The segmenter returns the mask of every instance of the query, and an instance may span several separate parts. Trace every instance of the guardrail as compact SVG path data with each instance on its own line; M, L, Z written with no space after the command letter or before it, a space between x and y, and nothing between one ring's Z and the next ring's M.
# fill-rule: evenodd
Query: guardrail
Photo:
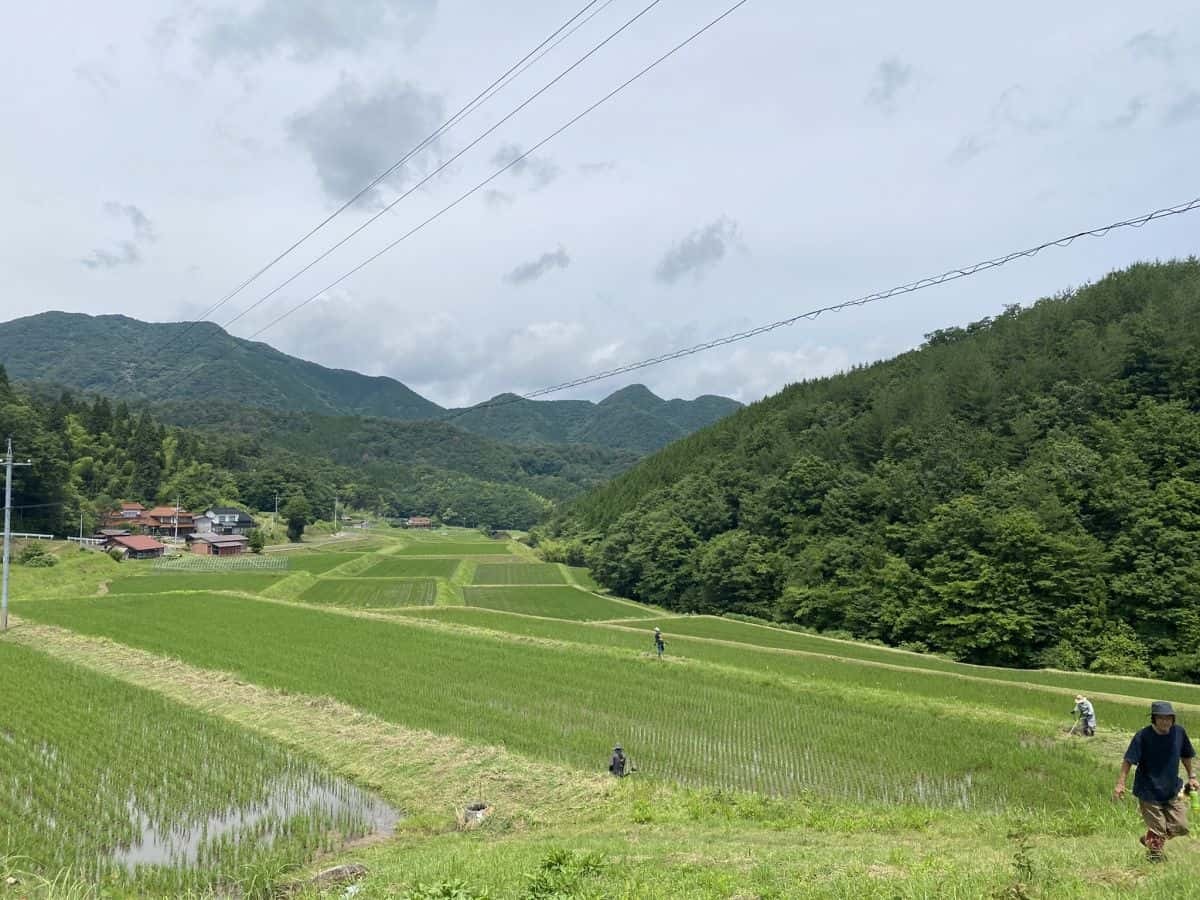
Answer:
M49 534L25 533L21 532L10 532L10 537L15 539L36 540L53 540L55 535Z

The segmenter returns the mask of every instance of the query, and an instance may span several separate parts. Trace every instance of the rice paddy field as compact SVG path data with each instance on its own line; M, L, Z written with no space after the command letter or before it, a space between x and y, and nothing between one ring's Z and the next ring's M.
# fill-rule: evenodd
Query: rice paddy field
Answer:
M0 869L36 886L70 872L77 896L203 892L266 896L316 860L368 862L359 896L533 898L552 881L561 896L684 897L995 897L1188 896L1200 858L1193 840L1172 842L1168 864L1149 868L1136 844L1137 814L1109 797L1123 745L1145 721L1149 698L1172 699L1186 723L1200 720L1200 687L1102 675L988 668L742 621L672 614L587 591L587 571L534 562L526 549L457 533L397 536L351 552L300 550L285 572L160 572L65 554L40 593L23 572L13 604L16 627L0 640L0 677L19 699L0 704ZM1064 734L1076 691L1092 695L1102 731L1093 741ZM638 772L622 782L602 776L609 748L623 743ZM461 805L479 798L495 805L494 821L464 832ZM162 835L187 835L151 862L138 855L163 843ZM663 660L653 650L654 625L668 641ZM374 832L370 848L346 848L346 841Z
M557 565L530 563L522 563L500 564L484 563L476 566L472 585L554 585L567 584L562 572Z
M356 608L379 609L432 605L436 598L437 590L436 581L427 578L410 580L354 578L324 578L299 595L299 600L306 603L325 604Z

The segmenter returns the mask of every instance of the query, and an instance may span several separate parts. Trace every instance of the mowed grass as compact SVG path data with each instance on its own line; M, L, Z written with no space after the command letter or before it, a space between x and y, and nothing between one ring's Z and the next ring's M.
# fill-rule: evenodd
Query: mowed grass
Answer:
M675 664L583 646L546 646L424 626L406 619L386 623L296 607L211 595L181 595L174 597L135 596L21 605L21 614L174 657L197 666L233 671L241 678L288 691L330 696L391 721L506 747L528 755L599 771L613 742L624 741L645 775L692 785L750 790L776 796L819 795L940 807L1065 809L1089 807L1097 819L1115 815L1106 793L1112 773L1085 750L1071 743L1029 739L1028 726L1000 716L965 715L957 708L880 689L860 690L840 684L819 684L698 663Z
M1072 696L1077 692L1108 693L1150 699L1170 698L1176 702L1200 705L1200 686L1108 675L971 665L924 654L913 653L734 620L708 616L679 616L663 618L653 623L675 634L734 641L762 647L797 650L913 668L1009 682L1022 682L1057 687Z
M339 578L322 578L314 585L301 593L297 599L302 602L356 608L379 609L429 605L435 603L437 591L436 582L431 579L395 580L389 579Z
M477 566L472 583L476 585L560 585L566 583L562 573L558 566L553 564L523 563L497 564L484 563Z
M154 692L119 682L14 643L0 641L0 676L5 699L0 705L0 863L6 855L21 869L52 878L64 868L91 882L128 883L128 875L116 855L122 848L139 847L147 828L166 841L169 834L185 846L184 832L192 831L200 857L138 867L138 890L160 896L179 896L251 865L296 865L330 842L323 835L334 829L347 835L362 834L364 822L307 809L307 790L334 787L312 764L229 723L177 705ZM252 835L253 827L205 837L213 819L261 806L283 782L302 792L292 813L261 821L270 830ZM274 847L263 838L275 833Z
M435 558L426 559L418 558L395 558L387 556L382 556L359 575L368 577L429 578L451 578L460 565L460 560Z
M657 615L654 611L602 597L573 587L560 586L494 587L469 586L464 589L466 605L505 612L581 621L643 618Z
M459 557L505 555L510 553L506 543L498 541L485 543L471 542L431 541L421 541L406 545L399 550L396 555L407 556L452 556Z
M110 585L109 592L117 595L138 594L150 594L179 591L234 591L258 593L287 577L287 572L264 573L248 571L206 572L192 572L182 571L177 573L156 573L116 579Z

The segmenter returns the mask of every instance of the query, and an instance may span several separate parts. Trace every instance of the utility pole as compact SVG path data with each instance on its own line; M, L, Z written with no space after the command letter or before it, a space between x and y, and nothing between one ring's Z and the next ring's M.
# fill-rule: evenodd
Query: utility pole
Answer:
M332 535L335 536L338 534L338 497L335 495L333 510L333 528Z
M274 514L272 522L272 534L274 534L277 528L277 524L279 509L279 496L278 492L275 492L274 497Z
M7 631L8 613L8 590L10 559L11 529L11 498L12 470L14 466L28 466L32 464L31 460L21 463L15 463L13 459L12 440L10 436L7 440L7 450L5 460L5 491L2 572L0 576L0 631Z
M174 542L178 544L178 537L180 506L180 498L177 496L176 504L173 517L174 521Z

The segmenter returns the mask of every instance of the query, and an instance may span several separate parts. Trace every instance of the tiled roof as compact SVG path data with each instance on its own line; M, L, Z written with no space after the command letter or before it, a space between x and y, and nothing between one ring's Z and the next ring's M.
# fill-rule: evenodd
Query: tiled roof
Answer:
M165 549L165 545L149 537L132 535L133 536L117 536L110 538L111 542L127 548L134 551L141 551L159 549Z

